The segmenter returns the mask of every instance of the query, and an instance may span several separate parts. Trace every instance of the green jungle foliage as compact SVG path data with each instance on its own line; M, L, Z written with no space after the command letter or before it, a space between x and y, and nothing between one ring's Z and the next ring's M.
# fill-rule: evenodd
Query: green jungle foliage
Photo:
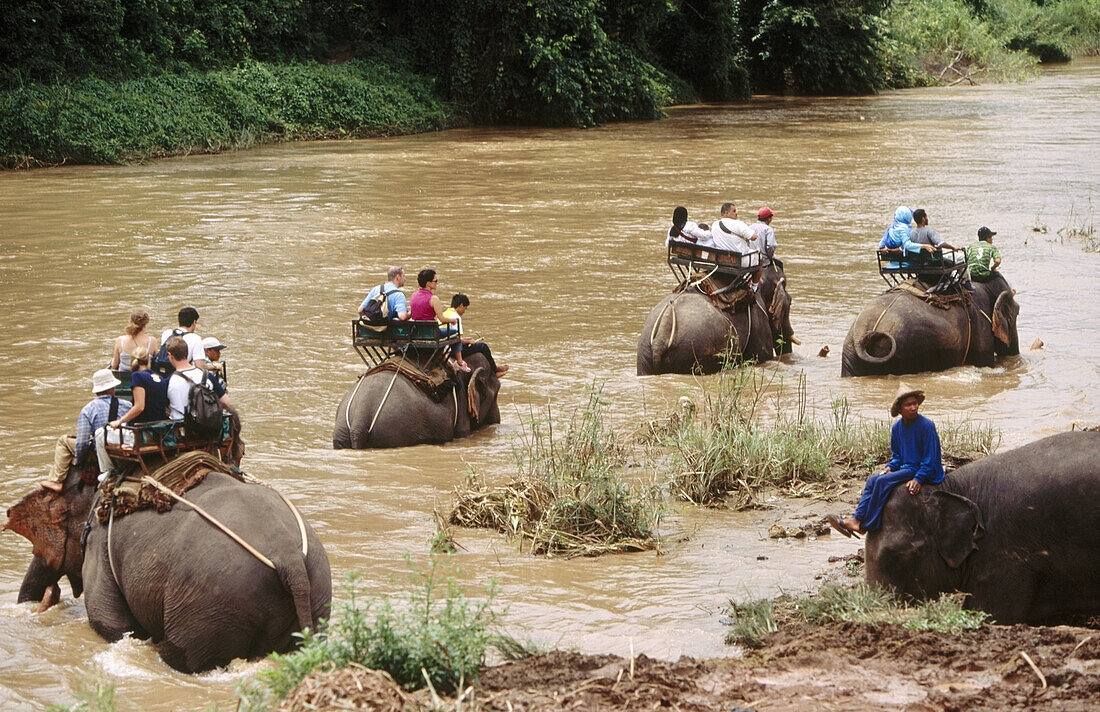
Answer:
M443 128L448 113L432 92L431 81L377 64L355 61L339 66L303 65L281 66L247 62L232 70L205 73L169 74L115 83L89 78L70 85L34 85L0 95L0 161L7 165L72 162L115 163L161 155L220 150L272 139L345 137L402 133Z
M1038 61L1062 60L1073 54L1100 52L1100 0L581 0L191 0L24 0L0 4L0 164L11 166L74 161L109 162L246 145L258 141L419 131L465 122L585 127L612 121L659 118L663 105L700 99L723 101L745 98L751 91L814 94L859 94L892 87L1027 77Z

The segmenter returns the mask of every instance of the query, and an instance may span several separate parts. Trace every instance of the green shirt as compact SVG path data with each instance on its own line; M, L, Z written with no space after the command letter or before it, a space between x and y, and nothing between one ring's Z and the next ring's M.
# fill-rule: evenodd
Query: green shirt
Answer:
M965 252L967 263L971 278L984 278L991 276L990 264L1001 257L998 248L989 242L980 240L967 247Z

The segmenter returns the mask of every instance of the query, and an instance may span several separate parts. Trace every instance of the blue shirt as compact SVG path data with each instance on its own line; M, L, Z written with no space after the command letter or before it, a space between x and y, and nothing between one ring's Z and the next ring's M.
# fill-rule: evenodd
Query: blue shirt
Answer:
M910 223L912 219L912 211L906 207L902 206L895 211L893 224L885 232L879 244L879 249L890 248L901 248L904 254L921 252L921 247L910 240Z
M930 419L918 414L914 422L907 425L900 417L893 425L891 431L891 460L886 464L891 470L912 469L917 471L913 477L923 484L937 484L943 481L945 475L942 465L941 444L935 425Z
M134 418L134 423L144 423L167 420L168 398L167 391L169 378L148 369L132 373L131 382L134 388L144 388L145 400L144 411Z
M115 396L107 395L102 395L91 401L83 407L78 418L75 451L76 462L80 462L85 453L92 444L92 438L96 430L106 425L109 421L110 401ZM118 418L131 408L131 402L118 398Z
M389 312L387 317L392 320L398 319L398 313L409 311L406 297L396 285L388 282L383 285L377 286L373 288L360 306L360 311L364 308L370 300L378 295L381 287L385 287Z

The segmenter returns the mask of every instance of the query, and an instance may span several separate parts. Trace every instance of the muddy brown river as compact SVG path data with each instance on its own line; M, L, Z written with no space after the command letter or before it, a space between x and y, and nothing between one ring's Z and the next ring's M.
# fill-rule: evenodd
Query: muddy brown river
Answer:
M688 376L635 377L636 338L649 309L673 286L661 243L674 206L685 205L694 220L714 221L721 202L734 201L744 217L769 204L793 296L792 321L802 344L779 370L791 383L804 371L811 399L819 408L844 395L859 414L883 418L898 378L841 379L839 356L847 328L862 304L883 289L871 252L898 204L924 208L947 241L965 246L982 224L996 230L1006 276L1018 292L1021 354L990 369L966 367L905 378L929 393L923 412L935 419L967 417L994 423L1009 446L1100 419L1100 256L1056 232L1067 225L1091 224L1100 181L1100 61L1089 60L1047 71L1031 84L903 91L863 98L757 98L743 105L676 108L665 121L580 130L462 130L390 139L286 145L124 167L70 167L0 175L0 447L0 504L11 505L45 473L57 434L69 431L133 306L147 307L158 335L184 304L200 310L199 333L225 341L232 399L243 413L249 450L245 468L276 485L298 503L326 545L336 579L359 571L369 594L386 595L404 588L405 552L423 562L434 527L433 509L447 510L453 487L471 467L491 479L512 471L511 440L526 417L549 403L563 413L583 403L585 387L602 380L615 425L624 431L698 384ZM649 553L570 561L530 557L496 534L461 531L462 551L449 558L471 592L496 579L511 630L548 647L666 657L728 655L717 610L729 598L809 588L829 557L857 550L853 540L770 541L765 532L782 511L740 513L673 507L661 530L692 536ZM371 452L332 451L331 434L337 403L363 367L349 344L349 320L368 289L396 262L411 272L436 267L444 297L461 290L473 300L464 325L488 338L499 360L513 366L499 395L503 423L453 444ZM105 675L117 685L120 709L165 711L231 704L234 689L258 664L192 677L173 672L141 641L106 644L89 629L83 607L63 583L63 603L42 615L14 602L31 545L8 531L0 548L0 708L24 710L67 700L85 676ZM1046 348L1025 350L1038 337Z

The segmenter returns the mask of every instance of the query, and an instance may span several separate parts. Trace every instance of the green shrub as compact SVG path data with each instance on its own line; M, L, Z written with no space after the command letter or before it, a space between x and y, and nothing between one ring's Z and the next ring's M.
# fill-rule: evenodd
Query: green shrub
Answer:
M962 608L967 594L959 593L941 595L938 599L924 602L915 609L912 616L903 623L904 627L916 630L928 630L948 634L957 634L964 630L978 629L988 617L988 613Z
M1062 43L1066 51L1072 55L1100 55L1100 0L1058 0L1054 2L1046 2L1043 7L1049 15L1051 23L1062 31Z
M231 70L203 74L165 75L117 83L88 78L73 85L33 85L0 95L0 160L4 165L74 163L119 163L162 155L219 150L257 141L405 133L442 128L447 122L446 109L433 97L431 81L418 76L400 73L383 65L355 62L339 65L272 65L250 62Z
M408 690L425 686L425 673L435 689L442 692L454 691L461 681L473 682L495 637L491 632L498 615L491 609L496 590L490 587L483 601L469 601L451 579L445 579L437 558L432 557L427 567L421 571L410 564L412 589L403 605L387 599L362 600L362 582L358 575L350 574L343 585L345 600L336 604L334 617L318 631L303 633L301 647L293 653L271 655L276 667L260 673L257 679L241 690L245 709L262 710L284 697L308 675L323 666L342 668L353 662L374 669L384 670Z
M75 703L71 705L52 705L46 708L46 712L119 712L115 699L116 689L114 683L100 677L84 679L78 683L76 692L74 693Z
M670 11L660 19L651 35L650 43L662 66L679 76L686 78L702 98L709 101L727 101L746 98L750 95L749 75L739 55L736 38L742 33L738 15L738 0L695 0L672 4Z
M778 631L778 625L774 618L774 608L772 599L755 599L744 603L738 603L731 600L725 612L724 621L728 628L725 640L726 644L734 644L749 648L761 647L767 634Z

